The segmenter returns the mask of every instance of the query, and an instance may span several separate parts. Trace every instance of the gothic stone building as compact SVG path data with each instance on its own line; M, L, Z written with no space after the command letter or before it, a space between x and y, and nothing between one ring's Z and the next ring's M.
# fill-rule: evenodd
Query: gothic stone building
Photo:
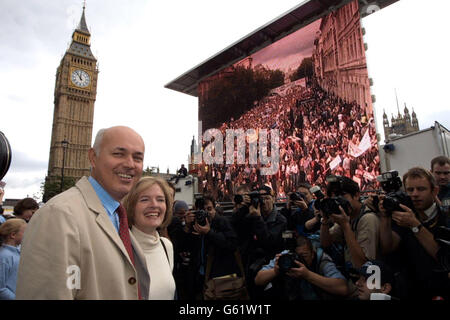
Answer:
M76 180L90 173L90 166L88 158L88 151L91 145L94 110L94 105L96 98L96 94L98 70L97 61L90 49L90 33L87 27L84 6L80 22L72 35L72 42L64 55L56 72L56 79L54 95L54 111L48 170L46 182L55 182L59 180L64 167L64 177L70 177Z
M394 134L401 135L405 135L414 132L419 131L419 127L418 120L416 114L413 109L411 116L405 102L404 115L401 115L398 109L398 114L396 119L392 114L391 121L391 125L389 124L389 120L384 110L383 115L383 124L385 139L388 139L389 135Z

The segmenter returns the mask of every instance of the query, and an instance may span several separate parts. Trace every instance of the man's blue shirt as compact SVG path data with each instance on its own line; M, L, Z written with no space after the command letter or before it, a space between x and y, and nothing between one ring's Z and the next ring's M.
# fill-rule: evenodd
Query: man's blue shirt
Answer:
M119 231L119 225L120 227L118 214L116 212L117 208L119 207L120 203L112 198L102 186L91 176L88 179L91 184L93 187L96 193L103 205L110 219L117 231L118 233Z

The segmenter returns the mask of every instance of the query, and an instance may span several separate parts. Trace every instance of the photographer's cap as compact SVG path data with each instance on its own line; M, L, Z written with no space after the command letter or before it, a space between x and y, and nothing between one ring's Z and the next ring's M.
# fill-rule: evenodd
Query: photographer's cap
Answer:
M186 202L182 200L179 200L178 202L177 200L174 206L174 213L178 212L178 211L183 209L187 211L189 210L189 208Z
M266 185L262 186L259 190L260 192L262 191L266 191L264 192L270 195L273 195L273 190L270 186Z

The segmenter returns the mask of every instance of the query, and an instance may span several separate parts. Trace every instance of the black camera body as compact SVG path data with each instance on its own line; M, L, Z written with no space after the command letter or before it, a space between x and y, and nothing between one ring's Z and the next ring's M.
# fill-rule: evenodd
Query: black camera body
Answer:
M320 187L318 186L314 186L309 189L310 193L314 195L315 196L317 200L321 200L325 198L325 196Z
M11 162L12 156L12 152L11 147L8 140L4 134L0 131L0 180L5 176L9 169Z
M289 199L292 201L303 201L307 202L307 201L304 194L300 192L294 192L290 194Z
M298 265L294 261L298 261L304 264L306 264L303 258L292 251L282 254L278 259L278 266L281 274L285 274L289 269L298 267Z
M383 207L386 211L386 213L390 215L394 211L405 211L400 207L400 203L408 207L412 210L415 211L414 205L410 197L404 192L400 190L399 191L393 192L386 194L386 195L383 201Z
M195 211L195 221L198 225L203 226L205 226L207 222L205 221L207 220L209 216L207 212L204 210L199 210Z
M386 172L377 177L377 181L379 181L382 188L386 193L385 197L383 201L383 207L388 215L391 215L393 211L405 211L399 206L402 204L408 207L415 212L414 204L411 199L406 193L401 190L402 185L402 181L398 175L398 171L392 170L393 171Z
M261 195L259 191L253 191L244 195L248 195L250 197L251 201L250 205L251 205L256 208L258 208L259 204L262 203ZM243 196L243 195L236 194L234 197L234 200L235 204L240 204L244 201Z
M342 194L342 190L343 180L342 176L334 175L330 175L326 177L327 185L327 194L330 198L334 193L334 195L338 195Z
M382 188L386 193L390 193L399 191L400 190L402 186L402 182L399 176L398 175L398 171L392 170L391 171L383 173L376 178L380 183Z
M328 218L331 214L341 214L341 212L339 208L340 205L348 216L349 215L352 209L350 202L342 197L331 197L329 198L322 199L320 200L316 200L315 205L316 209L321 211L324 216Z
M203 194L199 193L195 193L197 194L194 194L194 206L196 210L204 210L205 203L204 199Z
M242 195L238 194L234 195L234 200L235 204L241 204L244 200Z

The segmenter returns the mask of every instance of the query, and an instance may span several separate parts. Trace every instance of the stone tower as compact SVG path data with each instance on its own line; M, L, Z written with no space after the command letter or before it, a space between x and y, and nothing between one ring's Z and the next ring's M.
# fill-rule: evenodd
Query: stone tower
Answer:
M54 111L48 171L46 182L55 182L64 177L70 177L76 180L85 175L89 175L90 167L88 156L88 151L91 145L94 110L94 105L96 98L96 94L98 70L97 61L90 49L90 33L87 26L85 16L85 6L83 6L83 12L77 28L73 31L71 44L65 53L57 69L54 96Z

